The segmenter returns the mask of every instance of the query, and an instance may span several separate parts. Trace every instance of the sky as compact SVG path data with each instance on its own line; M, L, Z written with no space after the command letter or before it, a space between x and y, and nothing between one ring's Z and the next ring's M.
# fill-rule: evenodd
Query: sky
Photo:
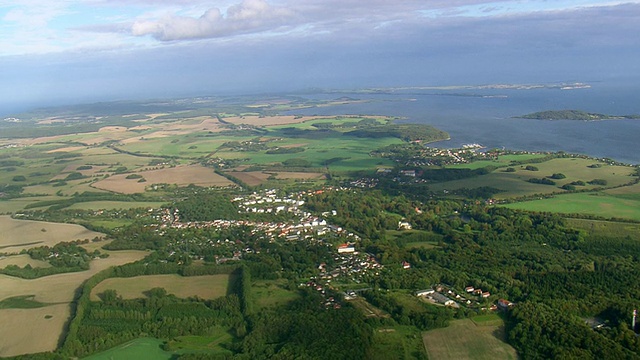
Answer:
M117 100L293 91L309 88L347 88L389 86L424 86L462 84L527 83L576 81L603 81L640 76L640 0L616 1L576 0L226 0L0 0L0 114L35 106Z

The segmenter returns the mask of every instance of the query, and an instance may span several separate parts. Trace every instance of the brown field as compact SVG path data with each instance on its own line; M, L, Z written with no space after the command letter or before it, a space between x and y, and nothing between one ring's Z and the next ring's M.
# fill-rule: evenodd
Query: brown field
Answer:
M0 252L13 253L17 253L22 250L45 245L51 246L63 241L68 241L90 239L97 237L103 237L104 234L92 231L78 225L26 220L19 220L13 219L9 216L0 216Z
M15 265L21 267L28 265L35 268L43 268L52 267L49 263L41 260L37 260L33 259L27 254L23 254L19 255L8 256L4 257L0 256L0 268L4 268L9 265Z
M498 359L517 359L516 350L502 340L504 338L502 326L478 326L469 319L451 321L447 328L433 330L423 333L423 339L429 360L452 359L458 360L473 359L485 359L489 360Z
M320 118L327 118L325 117L313 116L309 116L297 117L292 115L290 116L270 116L266 117L252 116L245 116L225 117L224 121L237 125L242 124L260 126L264 126L283 125L299 123Z
M0 300L10 297L24 295L35 295L34 300L47 303L63 303L72 301L75 290L82 284L82 282L100 271L112 266L116 266L140 260L149 253L142 251L126 250L128 251L103 251L110 254L109 258L92 260L90 270L79 272L53 275L31 280L12 277L4 275L0 275Z
M126 179L127 174L114 175L90 185L96 188L126 194L145 192L145 187L153 184L166 183L175 184L181 186L192 184L200 186L229 186L234 184L231 181L217 174L211 169L197 165L190 165L139 172L137 174L142 175L147 182L138 182L139 179Z
M91 294L91 301L99 301L98 294L110 289L114 290L125 299L132 299L145 297L144 292L153 288L161 287L167 290L168 294L173 294L180 298L184 298L196 296L206 299L214 299L226 295L227 293L230 275L225 274L188 277L184 277L174 274L168 275L156 275L140 276L129 278L113 278L107 279L97 285L93 290Z
M65 323L68 319L70 315L70 305L67 303L63 304L57 304L35 309L0 309L0 319L2 319L2 326L0 326L0 357L6 357L24 354L35 353L55 350L58 344Z
M0 300L10 297L25 295L34 295L34 300L40 302L54 304L46 307L33 309L0 309L0 318L2 322L0 329L0 356L8 356L54 350L64 330L64 326L70 315L70 303L73 299L76 290L84 281L98 272L110 267L121 265L142 259L149 252L132 251L104 251L110 254L109 258L93 260L88 271L53 275L37 279L29 280L0 275ZM100 245L104 245L106 242L88 244L88 249ZM45 319L46 315L51 315L51 319Z
M47 153L66 152L71 152L84 149L86 148L83 146L73 146L71 147L65 147L47 151Z
M259 185L267 181L268 178L273 174L275 174L275 178L280 180L293 179L319 179L324 178L325 175L321 173L295 172L271 172L253 171L251 172L229 172L229 174L250 186L254 186Z

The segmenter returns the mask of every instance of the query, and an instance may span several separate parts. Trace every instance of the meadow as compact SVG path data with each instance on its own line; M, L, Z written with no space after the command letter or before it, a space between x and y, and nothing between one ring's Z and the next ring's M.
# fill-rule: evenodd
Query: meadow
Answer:
M87 357L83 360L101 360L124 359L149 360L155 360L172 359L173 353L162 350L161 346L164 341L154 338L139 338L102 352Z
M91 295L91 300L96 301L100 300L99 295L106 290L112 289L125 299L143 298L146 291L160 287L165 289L168 294L172 294L180 298L197 297L205 299L213 299L227 295L230 279L230 275L208 275L188 277L184 277L174 274L169 275L154 275L140 276L129 278L110 278L103 281L93 288Z
M634 199L623 198L603 192L595 192L591 193L573 193L553 196L555 197L501 205L510 208L530 211L564 213L592 215L607 218L622 218L640 221L640 200Z
M563 193L567 192L561 186L577 181L583 181L585 186L575 186L579 190L592 190L603 187L602 185L593 185L586 183L595 179L600 179L606 181L605 187L623 186L634 181L635 168L621 165L611 165L591 159L575 158L556 158L544 162L518 165L511 166L513 172L507 172L504 167L496 169L489 174L468 178L430 184L429 188L437 193L444 193L460 189L469 189L481 187L491 187L503 191L494 195L494 199L505 199L542 194ZM562 174L566 177L562 179L553 179L556 185L548 185L528 182L532 179L549 178L554 174ZM475 167L474 163L462 165L456 165L456 167ZM535 167L536 171L527 170L527 165ZM523 155L514 155L512 160L514 160ZM595 164L601 165L598 167L591 167Z
M261 280L253 283L251 287L252 295L258 307L263 308L281 306L300 297L298 293L299 292L285 289L286 282L281 280Z
M407 326L398 326L385 327L374 330L372 351L371 352L371 360L392 360L396 359L400 360L421 359L425 359L425 350L421 334L415 327Z
M427 331L423 335L423 340L429 359L434 360L441 360L454 359L458 360L475 359L481 360L482 359L518 359L516 351L503 340L503 331L501 326L489 325L485 326L483 325L479 326L470 319L451 321L450 325L445 328Z

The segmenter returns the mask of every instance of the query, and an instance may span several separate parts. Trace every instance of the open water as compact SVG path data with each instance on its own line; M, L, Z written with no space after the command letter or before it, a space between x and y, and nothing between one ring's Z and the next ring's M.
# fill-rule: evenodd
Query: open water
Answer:
M451 140L430 144L435 147L455 148L465 144L477 143L489 148L503 148L515 150L542 151L562 151L597 157L605 157L629 164L640 164L640 120L572 121L518 119L513 117L539 111L572 109L611 115L640 114L640 85L632 82L618 83L591 83L592 88L567 90L553 89L519 90L454 90L450 91L434 90L410 90L388 94L365 95L361 94L346 94L314 95L313 98L332 99L344 96L360 99L371 99L371 102L298 110L291 113L310 115L360 114L398 116L403 118L400 122L422 123L431 125L448 132Z

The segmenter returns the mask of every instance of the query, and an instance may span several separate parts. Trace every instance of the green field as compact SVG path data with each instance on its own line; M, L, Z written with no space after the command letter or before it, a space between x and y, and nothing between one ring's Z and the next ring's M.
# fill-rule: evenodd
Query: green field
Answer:
M400 360L421 359L425 359L426 355L420 332L415 327L407 326L394 326L381 328L374 330L373 343L371 354L371 360L392 360L396 359Z
M160 349L163 341L153 338L139 338L103 352L86 357L85 360L116 360L120 359L153 360L172 359L173 354Z
M509 345L503 341L503 331L502 327L496 326L479 326L469 319L451 321L453 322L446 328L432 330L424 333L423 338L429 360L457 360L476 359L481 360L485 359L489 360L498 359L517 359L516 351Z
M605 192L597 192L593 193L577 193L557 195L552 198L528 201L503 205L509 208L526 210L531 211L594 215L606 218L625 218L640 221L640 200L627 198L614 195L610 195Z
M488 174L474 177L430 184L429 189L438 193L445 193L460 189L471 189L481 187L491 187L503 191L494 195L495 199L503 199L541 194L562 193L566 192L561 186L577 181L587 182L596 179L601 179L607 182L606 187L622 186L630 183L634 180L635 168L627 166L609 165L592 159L572 158L558 158L539 163L529 164L536 167L539 171L531 171L526 169L527 164L512 166L514 172L506 172L504 167L497 169ZM565 179L553 180L556 185L546 185L527 182L531 179L545 178L558 173L565 175ZM586 184L585 186L576 186L577 190L592 190L603 186ZM461 167L476 167L474 163L458 166ZM602 167L595 168L589 167L594 164L598 164ZM486 164L491 164L491 162L482 162Z
M167 349L180 353L193 352L201 352L223 354L232 354L232 352L224 347L224 345L228 345L233 341L233 337L226 329L219 327L215 327L208 336L180 336L167 342Z
M504 325L504 323L501 317L496 314L484 314L486 315L481 315L475 316L470 319L474 322L473 323L479 326L500 326Z
M295 291L285 289L284 286L286 282L282 280L266 280L253 283L251 288L252 294L259 308L274 307L285 304L300 297L299 294Z
M640 224L635 224L624 222L619 222L584 219L576 219L568 218L566 221L569 227L577 229L583 230L590 235L608 237L636 237L640 232Z

